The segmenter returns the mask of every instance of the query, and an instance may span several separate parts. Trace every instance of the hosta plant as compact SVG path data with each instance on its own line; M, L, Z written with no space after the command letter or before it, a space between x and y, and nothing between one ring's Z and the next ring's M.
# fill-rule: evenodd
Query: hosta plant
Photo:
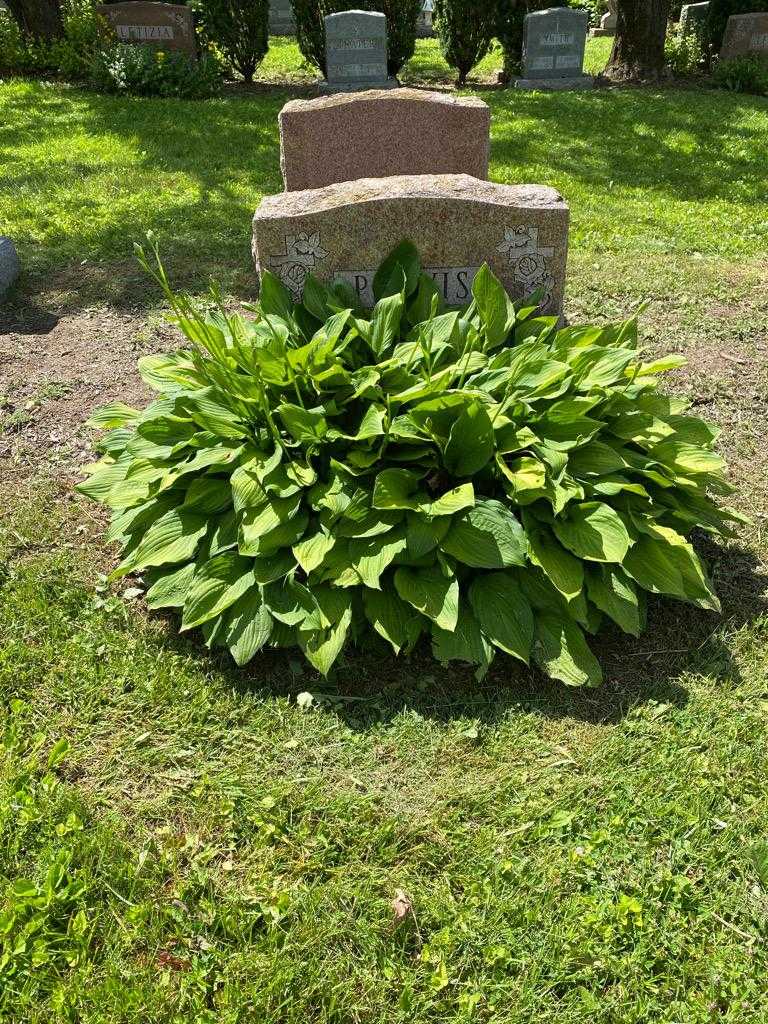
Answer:
M341 287L329 289L310 277L298 305L275 277L264 272L259 304L248 318L226 312L214 292L206 315L171 291L159 261L154 269L188 344L173 353L141 358L139 372L158 397L142 411L115 402L95 412L90 424L107 431L97 444L103 454L79 489L114 511L108 538L123 548L114 579L131 574L144 580L149 609L179 609L182 630L200 628L208 645L226 646L242 666L264 646L299 647L312 665L325 675L346 646L375 631L399 654L426 640L439 662L470 662L481 675L500 651L569 684L597 684L601 671L585 639L607 618L635 637L643 630L646 593L663 594L716 611L719 601L687 536L694 527L729 537L736 512L715 506L708 493L727 494L722 458L712 450L717 431L686 412L687 402L658 392L659 375L681 364L677 356L645 362L638 351L636 324L560 327L555 317L537 315L535 299L516 307L486 266L476 276L467 308L446 311L431 277L421 272L414 246L404 242L383 264L375 277L376 308L364 313Z

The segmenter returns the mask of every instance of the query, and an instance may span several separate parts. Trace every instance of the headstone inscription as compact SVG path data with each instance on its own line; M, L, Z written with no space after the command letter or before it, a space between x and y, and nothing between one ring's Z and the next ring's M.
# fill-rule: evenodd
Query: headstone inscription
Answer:
M586 12L568 8L551 8L526 15L524 25L523 77L515 81L515 87L526 89L548 89L561 90L593 87L593 78L582 71L588 24L588 16Z
M373 88L390 88L398 83L387 75L387 40L386 17L383 13L351 10L325 16L326 60L326 88L331 91L354 91Z
M430 174L463 173L487 179L490 147L490 109L481 99L403 88L337 94L310 100L293 100L285 105L279 115L282 171L286 191L292 191L320 187L341 181L406 174Z
M326 282L344 282L354 290L362 306L373 306L373 274L385 256L404 239L412 238L419 249L426 272L432 276L449 306L469 302L473 280L483 263L487 263L513 297L524 298L541 289L543 312L560 315L562 309L567 253L569 210L561 195L552 188L534 185L510 186L481 181L466 175L425 175L367 179L334 184L320 189L284 193L263 198L253 220L253 253L257 271L267 268L281 279L297 300L301 297L308 274Z
M281 36L295 34L296 28L294 15L291 0L270 0L269 5L269 31L271 35Z
M768 58L768 11L729 16L720 53L720 60L727 60L739 56L749 54L755 54Z
M163 50L185 52L194 57L196 52L193 16L191 9L182 5L137 0L133 1L107 5L100 5L95 8L112 26L120 42L149 45L154 45Z
M8 237L0 236L0 301L4 298L7 292L15 282L20 272L20 265L16 249L12 240Z
M684 5L681 10L680 22L679 23L680 35L694 34L701 35L709 16L710 2L704 2Z

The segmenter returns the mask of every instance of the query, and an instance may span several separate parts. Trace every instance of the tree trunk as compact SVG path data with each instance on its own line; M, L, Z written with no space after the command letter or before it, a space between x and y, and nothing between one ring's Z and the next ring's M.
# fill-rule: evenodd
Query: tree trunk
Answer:
M7 0L8 8L25 38L48 42L63 36L63 24L60 4L60 0Z
M604 75L614 81L657 82L664 77L665 64L664 47L671 0L617 0L617 23L612 52Z

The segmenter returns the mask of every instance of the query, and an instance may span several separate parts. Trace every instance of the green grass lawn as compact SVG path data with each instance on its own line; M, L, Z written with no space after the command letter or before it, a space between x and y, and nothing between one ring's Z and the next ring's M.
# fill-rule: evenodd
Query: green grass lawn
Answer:
M46 458L16 462L24 424L74 402L81 420L89 413L88 366L66 368L68 381L49 379L29 404L20 367L67 359L68 345L93 319L126 332L120 369L169 333L157 324L161 302L133 265L131 242L149 228L159 235L170 273L195 291L219 277L234 299L252 296L249 220L261 196L280 190L277 111L308 85L293 42L282 41L270 52L255 90L202 103L107 98L67 86L8 80L0 84L0 231L17 239L26 274L0 315L0 477L5 481L0 537L0 1020L15 1024L581 1024L763 1024L768 1018L768 805L765 796L768 677L766 397L768 393L768 101L692 87L534 95L488 87L499 56L487 58L473 87L493 108L491 178L560 188L573 209L567 307L572 318L625 316L645 298L644 339L654 354L682 349L691 359L673 387L694 394L697 413L718 423L737 489L734 502L754 520L734 543L705 546L724 611L721 618L673 602L652 602L647 633L638 641L609 631L595 644L608 681L597 691L571 691L501 660L481 685L463 670L442 671L425 653L397 662L381 646L351 654L327 683L290 658L273 652L242 671L176 631L173 620L146 614L128 582L108 588L102 578L111 566L100 515L70 492L77 467L53 468ZM421 45L403 80L445 87L451 77L432 43ZM598 71L611 41L589 42L588 67ZM62 317L58 327L37 327L41 311ZM398 925L393 903L400 892L407 913ZM115 377L113 398L123 397L125 374Z

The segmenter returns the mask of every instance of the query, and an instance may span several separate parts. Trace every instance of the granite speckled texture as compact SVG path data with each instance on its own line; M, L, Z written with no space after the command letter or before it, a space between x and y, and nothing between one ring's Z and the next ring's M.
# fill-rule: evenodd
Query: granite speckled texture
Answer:
M292 100L280 112L281 167L286 191L302 190L365 177L382 177L407 174L466 174L487 179L490 147L490 109L481 99L403 88L395 90L373 90L339 94L311 100Z
M264 198L253 220L253 254L257 270L268 267L299 299L308 273L326 281L343 281L353 287L362 305L373 305L372 277L384 257L404 239L411 239L419 249L425 269L433 276L449 305L467 303L473 278L482 264L487 262L514 298L521 299L540 289L543 293L542 308L546 313L561 314L566 270L569 210L561 195L552 188L536 185L503 186L464 175L418 175L363 179Z
M4 298L7 292L15 282L20 272L20 265L18 257L13 241L9 237L0 236L0 301Z
M720 60L727 60L739 56L754 53L768 58L768 11L729 16L720 53Z
M191 56L196 56L196 44L192 9L183 5L135 0L131 2L95 6L96 12L106 18L115 31L120 42L157 46L160 50L185 52Z

